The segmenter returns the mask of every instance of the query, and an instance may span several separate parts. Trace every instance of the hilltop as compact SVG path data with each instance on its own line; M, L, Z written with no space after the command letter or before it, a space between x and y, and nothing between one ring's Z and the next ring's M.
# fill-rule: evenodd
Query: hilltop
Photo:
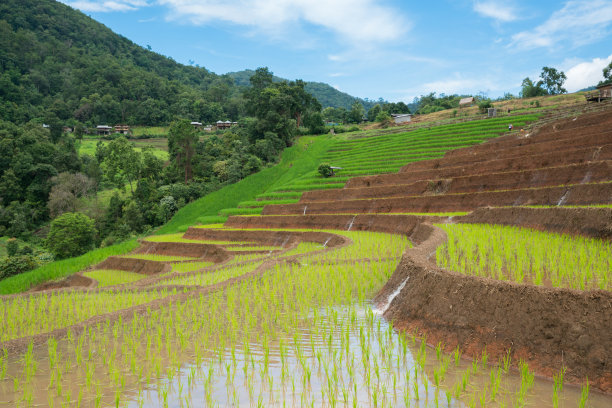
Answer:
M349 111L353 103L357 101L361 103L367 111L378 102L358 98L338 90L326 83L318 82L306 81L305 89L317 99L321 104L323 108L328 107L343 108ZM235 85L243 87L250 87L251 85L249 80L256 71L248 69L241 71L228 73L229 76L234 79ZM276 82L287 81L286 79L274 76L273 80Z

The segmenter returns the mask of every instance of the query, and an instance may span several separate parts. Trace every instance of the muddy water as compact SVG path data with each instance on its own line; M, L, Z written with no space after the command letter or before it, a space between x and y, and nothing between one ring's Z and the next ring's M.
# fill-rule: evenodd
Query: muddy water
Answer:
M437 354L436 350L421 344L419 340L395 332L387 322L365 305L354 308L338 308L319 311L314 327L282 335L266 347L256 343L237 344L233 351L228 347L221 356L213 353L199 365L185 364L172 380L164 379L144 391L130 393L133 399L120 406L134 407L269 406L285 407L322 406L418 407L449 406L453 407L488 406L574 407L580 405L581 389L565 385L558 395L558 405L553 404L553 383L536 377L530 385L520 385L527 382L515 369L504 370L503 363L495 364L459 359L457 364L453 355ZM612 403L612 397L589 393L588 407L609 407Z

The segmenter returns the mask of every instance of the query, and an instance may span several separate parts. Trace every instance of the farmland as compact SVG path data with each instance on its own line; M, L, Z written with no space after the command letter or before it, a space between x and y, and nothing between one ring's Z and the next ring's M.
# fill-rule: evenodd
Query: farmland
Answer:
M280 163L184 207L154 235L51 267L3 282L3 293L31 292L1 297L0 316L4 316L0 349L0 401L13 406L383 406L610 406L606 361L608 350L611 248L607 222L610 216L610 156L607 112L589 112L580 117L572 111L552 118L542 113L513 117L514 127L527 130L507 135L506 118L457 123L393 132L385 130L300 138L284 155ZM326 180L315 170L322 160L342 169ZM62 279L36 287L49 278Z

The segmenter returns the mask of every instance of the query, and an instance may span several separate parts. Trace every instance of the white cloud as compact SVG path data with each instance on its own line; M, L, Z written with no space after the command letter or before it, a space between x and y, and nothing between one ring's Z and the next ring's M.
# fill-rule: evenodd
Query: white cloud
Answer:
M331 32L353 45L377 44L397 40L409 29L409 23L394 9L381 5L375 0L178 0L157 0L161 4L165 5L171 9L170 19L187 21L193 24L200 25L221 21L248 27L275 37L283 36L303 23L310 24Z
M591 61L579 63L573 66L565 71L567 78L564 86L569 92L573 92L595 85L603 79L602 69L612 62L612 54L606 58L595 58Z
M143 7L148 6L147 0L80 0L72 1L64 0L60 0L64 3L76 9L78 9L84 12L102 12L125 11L131 11Z
M507 1L491 0L486 1L474 1L474 11L482 16L495 19L495 20L503 22L510 22L518 19L517 13L514 7L510 6Z
M580 1L573 0L565 3L563 8L553 13L549 19L532 30L518 33L513 36L511 46L521 49L530 49L542 47L552 47L558 43L570 43L572 47L576 47L594 42L608 34L608 28L612 22L612 0Z

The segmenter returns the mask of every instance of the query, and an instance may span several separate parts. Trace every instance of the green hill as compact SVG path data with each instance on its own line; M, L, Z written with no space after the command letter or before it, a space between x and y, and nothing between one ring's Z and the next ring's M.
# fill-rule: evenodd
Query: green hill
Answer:
M319 82L306 82L305 89L317 99L321 104L323 108L328 107L344 108L350 110L355 100L360 101L367 111L378 102L355 97L340 91L325 83ZM227 75L233 78L235 84L241 87L250 86L249 79L256 71L248 69L241 71L228 73ZM274 82L286 81L286 79L274 76Z
M77 120L86 124L119 123L155 125L165 124L177 117L186 117L205 122L239 118L242 102L237 88L230 77L217 75L203 68L182 65L169 58L148 50L119 35L79 11L52 0L5 0L0 3L0 119L22 124L36 117L47 122L56 118L65 123Z

